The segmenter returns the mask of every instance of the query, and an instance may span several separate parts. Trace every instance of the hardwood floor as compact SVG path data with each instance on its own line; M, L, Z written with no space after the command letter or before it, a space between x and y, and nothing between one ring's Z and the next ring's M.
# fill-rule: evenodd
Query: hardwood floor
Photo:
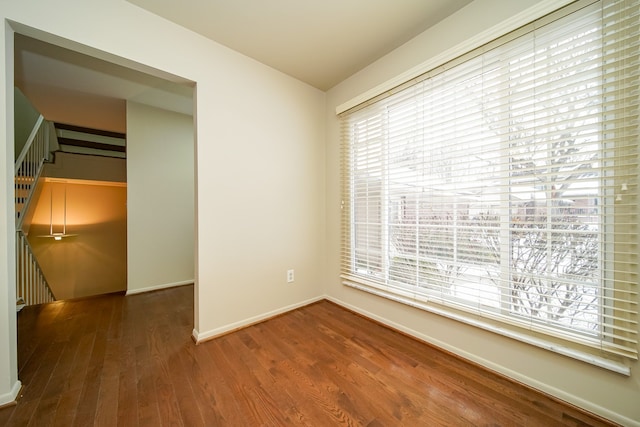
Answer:
M325 300L196 346L190 337L193 326L193 286L185 286L134 296L112 295L25 308L18 316L19 344L19 375L24 387L17 405L0 409L0 426L162 426L281 426L292 425L315 426L463 426L467 425L514 426L596 426L609 425L605 421L526 388L354 314Z

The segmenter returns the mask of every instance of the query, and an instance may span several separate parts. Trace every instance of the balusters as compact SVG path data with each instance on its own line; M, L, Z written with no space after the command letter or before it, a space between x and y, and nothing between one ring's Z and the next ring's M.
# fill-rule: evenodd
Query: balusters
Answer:
M18 299L22 298L26 305L32 305L45 303L55 301L55 298L34 255L24 234L20 230L16 234L16 287Z

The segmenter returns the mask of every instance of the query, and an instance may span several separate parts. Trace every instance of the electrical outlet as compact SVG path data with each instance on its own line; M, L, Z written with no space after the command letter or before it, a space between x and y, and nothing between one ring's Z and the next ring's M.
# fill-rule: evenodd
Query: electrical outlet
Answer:
M294 282L294 270L290 269L292 270L287 270L287 282L290 283Z

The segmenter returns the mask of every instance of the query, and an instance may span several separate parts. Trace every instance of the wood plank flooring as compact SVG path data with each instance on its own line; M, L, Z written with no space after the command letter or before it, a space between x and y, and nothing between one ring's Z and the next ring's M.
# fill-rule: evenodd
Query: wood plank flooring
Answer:
M193 286L186 286L133 296L110 295L25 308L18 316L19 375L24 387L17 405L0 409L0 425L13 426L334 426L595 426L612 425L602 420L484 370L327 302L320 302L196 346L189 337L193 328Z

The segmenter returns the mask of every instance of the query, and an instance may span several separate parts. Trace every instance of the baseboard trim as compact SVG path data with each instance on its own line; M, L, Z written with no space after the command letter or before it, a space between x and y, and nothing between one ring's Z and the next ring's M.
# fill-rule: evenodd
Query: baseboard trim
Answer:
M287 306L256 316L255 316L236 322L211 330L204 332L199 332L194 328L192 332L192 338L196 344L199 344L237 331L282 315L299 308L313 304L326 299L326 296L320 296Z
M486 370L507 380L516 383L545 395L563 404L568 405L586 414L600 418L606 423L617 423L621 425L632 427L640 427L640 422L616 413L594 403L575 396L509 369L439 340L433 338L385 318L327 295L325 299L352 312L393 330L437 348L451 355Z
M436 348L464 361L486 370L511 382L516 383L535 391L593 417L599 418L605 423L617 423L621 425L633 427L640 427L640 422L611 411L594 403L580 398L521 374L444 342L433 338L385 318L330 296L324 295L291 305L205 332L200 332L193 328L192 339L197 345L268 320L305 306L313 304L323 300L329 301L360 316L364 317L381 325Z
M181 286L194 284L194 280L183 281L163 284L137 289L127 289L126 294L127 296L132 295L164 289L169 288Z
M16 404L17 397L18 397L22 387L21 381L18 380L13 386L10 392L5 394L0 395L0 409L5 407L12 406Z

